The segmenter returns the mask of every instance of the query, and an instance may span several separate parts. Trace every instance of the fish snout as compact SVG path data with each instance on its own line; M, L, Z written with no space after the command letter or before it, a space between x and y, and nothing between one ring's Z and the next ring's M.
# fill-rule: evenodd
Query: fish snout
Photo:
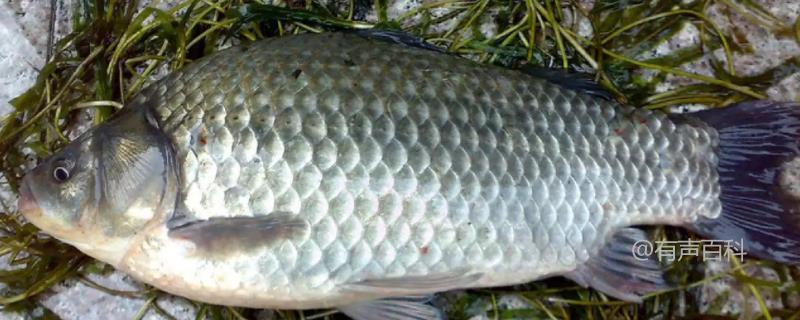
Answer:
M23 181L20 187L20 196L18 204L18 209L23 215L27 215L36 212L40 211L40 208L34 197L32 192L27 181Z

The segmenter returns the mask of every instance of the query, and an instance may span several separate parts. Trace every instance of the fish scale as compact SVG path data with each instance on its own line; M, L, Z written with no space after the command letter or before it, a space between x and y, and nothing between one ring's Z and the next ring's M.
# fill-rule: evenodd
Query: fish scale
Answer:
M311 232L301 239L288 239L245 255L232 255L223 262L188 256L178 263L169 259L171 243L152 235L125 260L122 268L148 282L177 284L173 290L220 302L251 301L279 306L289 299L300 308L321 301L329 305L353 300L341 287L364 279L436 274L465 270L484 273L478 286L504 285L573 270L600 249L615 228L638 223L686 223L702 215L715 218L720 208L714 153L714 132L701 126L675 125L665 115L624 107L514 71L479 65L456 57L380 42L349 34L324 34L271 39L240 48L229 49L194 63L147 88L133 101L132 108L151 108L174 144L181 170L181 200L191 218L269 215L274 212L290 212L309 222Z

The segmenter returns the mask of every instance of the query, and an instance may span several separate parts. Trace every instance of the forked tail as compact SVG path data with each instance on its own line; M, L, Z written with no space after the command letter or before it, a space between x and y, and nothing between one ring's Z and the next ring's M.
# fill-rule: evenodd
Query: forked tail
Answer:
M789 264L800 264L800 196L800 192L792 193L790 185L795 184L800 191L800 180L792 181L788 180L789 162L800 155L798 144L800 137L800 104L763 101L736 104L727 108L707 110L689 114L716 128L719 134L718 165L721 193L722 215L715 219L701 218L691 227L698 233L712 239L742 241L745 254Z

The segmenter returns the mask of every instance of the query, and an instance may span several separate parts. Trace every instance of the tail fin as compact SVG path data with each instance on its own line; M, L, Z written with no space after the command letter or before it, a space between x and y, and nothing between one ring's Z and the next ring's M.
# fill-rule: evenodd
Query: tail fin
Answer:
M719 160L718 170L721 188L722 215L716 219L701 218L692 227L700 234L713 239L743 241L742 245L746 254L784 263L800 264L800 196L789 194L785 177L789 162L800 155L798 144L800 137L800 104L762 101L737 104L726 108L701 111L690 114L717 129L719 136L718 156ZM790 183L800 184L799 180Z

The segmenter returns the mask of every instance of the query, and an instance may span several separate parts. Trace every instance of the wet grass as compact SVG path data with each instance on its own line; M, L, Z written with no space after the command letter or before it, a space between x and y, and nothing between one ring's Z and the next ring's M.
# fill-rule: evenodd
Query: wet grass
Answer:
M714 0L694 1L660 0L600 0L590 9L566 0L431 0L395 15L388 0L355 0L335 2L292 0L273 7L239 0L187 0L168 10L148 8L137 12L137 2L107 0L81 0L72 18L73 32L55 44L50 60L31 89L13 101L14 112L3 120L0 130L0 166L7 184L15 191L27 163L38 157L45 157L75 136L76 124L90 111L92 123L102 122L158 75L178 68L231 44L296 33L359 28L398 29L417 35L447 50L481 62L518 68L528 64L590 73L621 102L654 109L690 104L718 107L744 100L766 98L765 90L800 67L800 57L755 76L737 75L731 59L734 54L755 51L736 30L723 31L706 14L709 5L725 5L727 13L740 15L780 37L800 39L800 20L787 26L753 1ZM677 286L672 290L651 295L641 304L622 303L558 277L508 288L466 291L462 294L444 295L439 302L446 306L451 319L460 319L472 314L484 314L490 319L534 318L553 319L625 319L686 317L696 319L714 315L723 319L760 314L760 318L800 319L800 311L790 309L787 302L800 291L800 284L786 279L800 279L800 269L758 260L729 261L727 270L710 276L704 272L707 264L693 256L671 264L668 273ZM5 309L26 312L34 318L56 318L35 297L63 280L75 279L93 288L146 301L137 318L153 313L173 318L159 303L165 294L149 288L135 292L113 291L87 279L88 274L109 272L109 267L84 256L75 249L40 233L13 211L0 217L0 254L10 265L0 272L0 282L7 286L0 299ZM700 43L657 57L650 54L689 23L699 30ZM196 303L197 319L247 319L256 316L257 311ZM724 291L701 306L699 291L705 284L726 280L741 290ZM712 75L702 75L684 66L720 49L723 60L710 59ZM275 311L280 319L312 319L342 317L325 312ZM741 315L723 311L730 297L743 294L743 301L756 301L756 311L743 307ZM655 239L684 240L693 236L674 228L651 228ZM657 93L655 88L673 75L692 80L690 84ZM526 307L507 309L501 296L518 296ZM753 275L749 270L763 267L774 271L778 280ZM594 31L591 35L578 33L582 22ZM495 31L485 34L480 31L484 25L496 25ZM766 299L781 301L782 308L774 308Z

